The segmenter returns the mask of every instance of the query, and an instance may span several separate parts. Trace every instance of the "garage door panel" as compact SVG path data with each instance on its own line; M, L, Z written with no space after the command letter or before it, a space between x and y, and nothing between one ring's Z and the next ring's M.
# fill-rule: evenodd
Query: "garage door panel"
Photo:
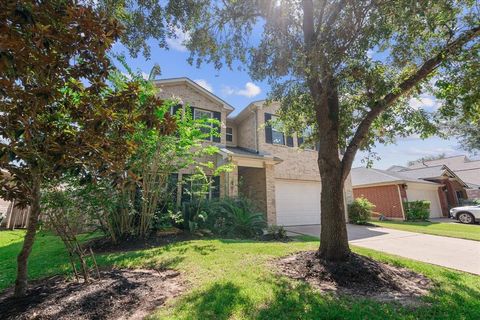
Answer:
M275 186L276 201L277 223L279 225L297 225L320 224L320 182L288 180L277 180Z
M439 199L437 190L426 189L408 186L407 193L408 201L414 201L423 200L430 201L430 217L434 218L435 217L442 217L442 212Z

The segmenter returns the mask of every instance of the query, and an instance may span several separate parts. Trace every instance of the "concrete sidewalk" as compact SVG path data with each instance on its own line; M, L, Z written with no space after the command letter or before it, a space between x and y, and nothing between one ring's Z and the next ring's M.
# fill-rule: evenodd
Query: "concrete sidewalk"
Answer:
M480 242L476 241L409 232L379 227L374 227L351 225L347 225L349 241L352 245L368 248L412 259L480 275ZM308 226L298 226L286 227L287 230L293 233L309 235L319 237L320 231L320 225L310 225Z

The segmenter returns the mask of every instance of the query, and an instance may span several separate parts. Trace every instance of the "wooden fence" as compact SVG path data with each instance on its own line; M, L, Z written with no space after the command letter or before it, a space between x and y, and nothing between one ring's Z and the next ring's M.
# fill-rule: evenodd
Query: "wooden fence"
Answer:
M6 228L12 230L16 228L27 228L28 224L30 209L29 207L22 209L15 206L15 201L9 203L8 208L6 212L6 216L1 222L1 226Z

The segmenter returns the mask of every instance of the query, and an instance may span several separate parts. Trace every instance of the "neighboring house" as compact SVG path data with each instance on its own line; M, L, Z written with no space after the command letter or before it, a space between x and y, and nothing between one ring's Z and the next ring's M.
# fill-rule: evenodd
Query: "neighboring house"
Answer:
M437 217L448 216L448 207L443 189L443 185L438 183L427 181L406 175L401 172L388 171L361 167L352 169L351 173L354 197L365 197L376 206L374 211L390 218L401 219L405 219L404 202L409 201L422 200L426 200L430 202L430 217Z
M437 183L444 186L443 190L448 208L450 208L462 205L462 201L467 198L467 191L468 185L449 168L445 165L439 165L430 167L416 168L411 169L409 168L396 172L414 179L420 179Z
M440 159L420 162L412 165L407 168L403 167L403 170L408 169L414 169L446 165L450 169L462 180L467 184L466 193L468 199L480 199L480 160L471 160L467 157L463 155ZM402 171L397 169L392 167L395 171Z
M220 153L214 160L217 165L232 162L235 166L232 172L221 174L216 183L219 192L211 192L211 195L235 197L241 195L251 199L266 216L269 224L286 225L320 224L320 193L321 189L316 150L299 148L303 141L295 135L288 136L270 124L280 106L277 102L268 104L264 101L253 102L234 117L228 116L235 109L227 103L188 78L178 78L156 81L157 88L161 89L158 95L164 99L175 98L192 108L194 117L207 115L221 121L221 137L210 142L220 147ZM344 191L346 203L353 200L353 193L349 177ZM185 170L178 173L178 181L182 180L183 176L192 172ZM185 188L179 183L178 202Z

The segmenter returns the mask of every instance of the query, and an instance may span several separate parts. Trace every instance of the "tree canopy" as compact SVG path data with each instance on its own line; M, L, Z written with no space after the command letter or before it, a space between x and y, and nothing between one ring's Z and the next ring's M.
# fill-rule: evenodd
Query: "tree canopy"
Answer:
M122 87L108 87L107 78L112 69L107 53L120 34L121 28L117 21L95 11L92 7L80 5L75 1L56 0L52 1L5 1L0 4L0 166L0 196L5 199L15 199L18 206L30 206L29 222L22 250L19 255L15 295L20 296L25 295L27 280L27 262L34 240L40 212L40 189L42 184L49 180L60 176L69 170L108 172L123 164L125 158L134 147L126 139L133 129L138 116L136 112L138 84L130 83Z
M232 67L235 60L244 63L253 79L268 81L272 88L270 97L282 103L282 121L286 130L301 132L307 127L313 127L314 137L319 143L319 169L324 187L322 194L322 225L320 255L331 260L345 259L349 253L345 225L342 189L358 150L368 150L377 142L382 143L392 141L397 137L417 133L423 138L437 131L431 111L423 108L416 108L409 104L409 100L426 92L445 96L441 112L448 118L455 114L468 117L478 111L477 97L478 83L468 89L465 75L478 71L480 23L479 4L476 0L454 1L450 0L426 1L283 0L279 1L227 1L204 1L198 18L189 30L190 36L187 46L191 53L190 61L198 65L209 61L217 67ZM455 98L457 92L463 92L461 98ZM340 160L338 156L339 149L344 151Z

